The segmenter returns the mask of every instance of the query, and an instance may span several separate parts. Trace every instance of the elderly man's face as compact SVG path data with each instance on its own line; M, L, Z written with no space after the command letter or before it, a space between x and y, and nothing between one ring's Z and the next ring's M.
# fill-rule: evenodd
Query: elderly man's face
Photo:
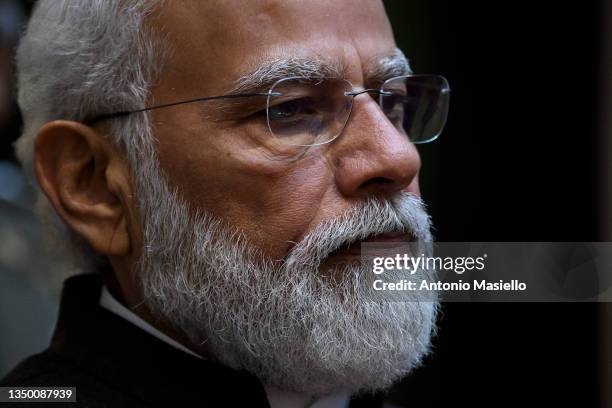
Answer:
M283 259L293 244L319 224L344 212L357 202L371 195L388 196L401 190L418 194L419 157L414 147L387 119L373 98L365 94L356 97L349 122L340 137L329 144L308 148L306 153L292 158L274 157L255 141L254 133L265 127L265 116L251 112L246 106L255 102L250 99L189 104L152 111L160 165L170 185L178 187L179 192L192 208L201 208L241 231L271 259ZM334 1L324 0L294 1L185 1L167 2L153 23L164 30L173 50L164 67L162 78L153 89L151 105L229 93L238 79L271 61L296 57L319 60L345 67L344 76L356 87L379 88L381 78L372 77L380 59L393 53L396 47L388 20L381 2L369 0Z
M344 121L330 119L351 100L343 88L336 99L321 96L332 92L310 93L296 117L275 105L277 125L283 124L285 132L269 132L266 107L273 95L284 101L288 92L174 105L151 110L156 154L140 149L126 161L99 128L68 121L51 121L40 130L36 144L36 168L41 186L63 219L97 251L109 258L120 288L114 288L130 308L201 354L236 369L250 371L266 385L315 395L340 390L380 389L388 386L419 364L428 351L438 303L409 291L392 302L378 301L370 290L375 274L356 258L359 240L431 240L429 218L418 195L419 156L409 138L389 120L399 121L401 108L388 109L389 119L369 92L354 97L351 116L337 139ZM246 1L166 1L149 21L154 31L161 32L172 53L165 58L160 80L154 85L148 107L248 90L265 93L276 80L309 72L310 79L326 76L326 80L293 83L312 92L313 82L326 85L347 79L355 89L379 88L386 79L407 74L407 65L398 52L381 2L370 0ZM328 143L298 148L285 145L296 136L319 136ZM401 279L401 271L387 271L390 281ZM338 131L327 131L339 122Z

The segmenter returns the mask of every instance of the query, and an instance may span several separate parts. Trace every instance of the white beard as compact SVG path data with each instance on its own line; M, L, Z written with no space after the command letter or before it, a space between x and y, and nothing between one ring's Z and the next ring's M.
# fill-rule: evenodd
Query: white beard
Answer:
M195 345L205 347L208 353L225 365L250 372L269 387L321 396L341 389L353 392L386 388L419 364L428 351L435 325L438 303L421 299L408 293L402 302L372 301L370 281L373 275L366 265L354 264L334 266L333 279L319 271L319 265L330 253L348 243L386 232L399 231L410 232L417 240L431 241L429 219L420 200L409 194L400 194L393 200L366 200L341 217L320 225L295 246L283 262L275 262L265 257L239 233L203 212L193 213L175 194L170 192L162 177L148 176L146 185L141 187L141 206L144 228L144 248L139 270L146 304L153 314L168 322Z

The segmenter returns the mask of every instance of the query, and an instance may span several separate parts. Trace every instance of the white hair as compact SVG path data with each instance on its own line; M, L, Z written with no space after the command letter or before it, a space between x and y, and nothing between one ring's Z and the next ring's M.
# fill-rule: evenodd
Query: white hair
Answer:
M111 124L111 138L123 151L132 168L139 200L144 249L138 268L146 304L150 310L186 335L194 346L204 342L215 358L234 368L249 370L267 385L314 394L323 394L338 389L359 390L385 388L418 365L429 349L430 337L435 328L437 303L416 298L394 303L375 303L359 281L368 279L363 266L355 265L339 270L340 282L332 281L318 270L322 260L346 243L384 232L409 231L416 239L430 241L429 219L420 200L404 193L392 200L370 199L359 204L342 216L319 226L294 247L286 262L279 265L268 259L245 236L199 209L190 209L166 181L158 164L148 115L144 113L113 120ZM24 118L24 131L17 144L17 152L28 176L33 179L33 145L39 127L54 119L84 121L100 114L143 108L166 51L161 40L145 26L145 19L162 0L39 0L17 52L19 102ZM95 260L95 254L76 234L68 232L40 191L39 209L82 260Z
M24 125L23 132L16 144L16 152L26 174L35 186L33 155L35 138L40 127L50 121L60 119L84 122L89 118L101 114L144 107L152 84L159 74L165 50L160 37L145 25L146 17L155 10L161 0L38 0L17 50L16 64L18 83L18 102L22 112ZM43 220L54 241L68 251L77 268L91 269L104 259L96 255L86 242L63 224L42 192L38 187L37 213ZM140 157L154 155L153 138L146 113L113 120L111 124L111 138L124 153L132 166L137 165Z
M431 242L430 221L422 201L414 195L401 192L391 199L372 197L360 202L343 214L318 225L296 244L284 260L274 260L268 257L239 230L199 208L192 208L159 176L145 180L142 201L144 250L137 271L142 284L145 305L154 316L170 324L187 338L196 351L206 350L207 355L232 368L252 372L265 386L317 396L339 391L379 391L390 386L420 364L429 351L439 305L435 297L422 291L407 291L395 297L379 296L371 289L375 276L366 262L347 262L324 268L321 263L332 253L345 245L374 235L400 231L409 233L419 242ZM389 281L399 281L405 276L402 271L386 271ZM420 271L419 277L432 279L431 271Z

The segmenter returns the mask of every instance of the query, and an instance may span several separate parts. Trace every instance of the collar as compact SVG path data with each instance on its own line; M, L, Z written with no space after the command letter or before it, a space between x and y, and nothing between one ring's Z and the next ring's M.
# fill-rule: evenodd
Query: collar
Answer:
M280 390L273 387L265 387L266 394L271 408L348 408L350 393L339 393L323 397L314 401L310 396L298 393ZM99 302L100 306L114 313L158 339L179 350L200 359L203 358L186 347L157 329L115 299L105 286L102 289Z
M176 348L99 305L102 288L102 277L98 273L73 276L65 281L60 306L58 321L51 344L51 350L89 376L148 406L193 406L195 400L206 406L245 406L263 408L270 408L266 393L259 380L248 372L234 370L215 362L203 360Z

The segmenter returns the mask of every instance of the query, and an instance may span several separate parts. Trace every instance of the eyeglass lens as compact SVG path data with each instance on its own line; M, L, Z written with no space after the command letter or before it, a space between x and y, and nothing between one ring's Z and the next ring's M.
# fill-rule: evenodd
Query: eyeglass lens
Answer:
M323 79L289 78L277 82L270 91L267 103L267 117L269 129L278 142L293 146L309 146L327 143L336 138L343 130L349 118L354 97L345 94L353 89L347 80L329 78ZM432 75L394 78L384 83L379 101L382 110L399 131L405 134L415 143L426 143L436 138L444 126L448 109L448 84L443 77Z
M447 81L442 76L428 75L400 77L387 81L380 90L384 91L380 94L380 106L385 114L398 130L408 136L412 142L416 144L430 142L437 138L444 128L447 116L449 103L449 87Z

